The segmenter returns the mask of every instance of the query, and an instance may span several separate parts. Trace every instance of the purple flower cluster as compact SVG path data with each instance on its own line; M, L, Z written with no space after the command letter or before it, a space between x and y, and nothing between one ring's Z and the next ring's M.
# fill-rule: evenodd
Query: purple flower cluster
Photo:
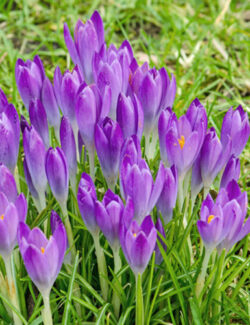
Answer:
M194 203L198 194L204 187L204 197L197 226L203 242L208 249L228 250L250 232L250 219L244 222L247 211L247 192L242 193L237 182L240 175L240 162L238 157L246 145L250 132L248 117L240 105L235 111L231 107L223 119L220 140L213 126L209 130L206 110L197 98L192 101L186 113L178 118L173 110L176 88L175 76L170 78L165 68L149 68L147 62L140 66L135 59L130 42L124 41L118 49L113 43L109 46L105 43L103 22L98 12L94 13L86 23L77 21L73 39L66 23L64 29L65 42L72 60L75 65L72 71L61 72L60 67L55 68L53 85L46 75L41 59L37 56L32 60L17 59L15 73L17 86L24 105L28 111L30 124L23 115L20 124L18 115L13 105L9 104L4 92L0 90L0 252L4 258L11 254L18 238L20 251L29 275L43 295L48 295L61 267L67 244L67 235L62 221L54 211L51 215L52 236L48 240L39 228L30 229L26 223L27 203L23 193L18 196L15 180L13 176L17 163L21 127L24 153L23 165L27 185L39 212L45 208L49 184L52 193L59 204L65 217L70 183L73 193L77 198L78 207L84 223L96 242L101 229L115 255L121 247L126 259L136 276L143 273L154 250L156 255L156 263L160 263L162 259L156 240L165 249L165 226L173 217L176 204L181 212L184 200ZM101 202L95 186L95 152L108 188ZM222 173L219 192L215 202L208 192L219 173ZM161 161L157 162L158 170L153 173L149 167L156 153L158 138ZM88 150L89 169L82 165L81 154L83 146ZM68 236L72 235L70 225L65 220ZM144 134L145 150L141 150L141 140ZM79 185L77 182L83 170ZM154 224L156 213L158 217Z

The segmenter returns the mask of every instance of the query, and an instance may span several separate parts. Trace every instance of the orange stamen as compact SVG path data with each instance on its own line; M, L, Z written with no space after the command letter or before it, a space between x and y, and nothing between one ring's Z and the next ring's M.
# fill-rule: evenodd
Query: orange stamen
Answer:
M3 213L0 217L1 220L4 220L4 216Z
M44 254L45 250L45 248L43 247L41 247L41 253Z
M182 150L185 144L185 137L182 135L180 139L178 139L179 144L181 148Z
M210 215L208 218L207 222L208 224L213 220L215 216L214 215Z

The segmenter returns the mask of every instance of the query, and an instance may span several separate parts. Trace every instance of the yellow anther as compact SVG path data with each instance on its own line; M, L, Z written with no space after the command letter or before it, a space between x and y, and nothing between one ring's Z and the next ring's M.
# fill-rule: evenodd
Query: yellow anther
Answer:
M0 217L1 220L4 220L4 216L3 213Z
M183 135L179 138L181 139L178 139L179 144L182 150L185 144L185 137Z
M133 236L136 237L138 235L135 233L133 233Z
M214 215L210 215L208 218L207 222L208 224L213 220L215 216Z
M45 248L43 247L41 247L41 253L44 254L45 250Z

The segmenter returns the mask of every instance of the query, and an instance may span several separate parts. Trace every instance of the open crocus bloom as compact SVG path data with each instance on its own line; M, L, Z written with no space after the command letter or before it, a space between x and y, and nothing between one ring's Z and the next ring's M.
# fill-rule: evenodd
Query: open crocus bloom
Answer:
M20 251L26 268L29 275L43 296L49 293L61 268L67 245L67 238L66 231L62 222L58 215L54 211L51 214L51 218L52 230L54 227L54 231L49 240L46 237L42 231L38 228L31 229L23 222L21 222L19 227L18 240Z
M224 207L228 201L232 202L231 205L233 212L233 217L232 224L228 233L218 247L217 246L219 253L224 247L228 252L232 247L233 245L245 237L250 231L250 218L247 219L245 223L244 222L246 216L247 210L248 201L246 192L241 192L240 188L236 181L232 179L232 181L228 183L227 187L221 189L217 197L217 201Z
M178 120L175 114L169 108L162 111L161 115L160 115L158 127L162 160L169 166L175 165L177 168L179 176L184 175L192 166L199 153L201 146L203 142L206 130L206 120L201 113L199 116L199 121L193 122L191 118L188 114L181 116Z
M125 256L131 268L136 276L138 273L142 274L147 266L155 247L156 242L157 234L155 227L150 215L146 216L142 223L140 227L135 219L131 222L133 214L133 204L130 198L127 201L127 205L124 211L124 213L120 228L120 238L121 246L123 250Z
M201 217L197 224L198 229L205 246L212 249L218 247L219 252L224 248L228 250L238 241L248 234L250 230L249 218L243 226L247 208L247 197L246 192L241 193L240 189L236 181L232 180L226 187L221 189L216 199L215 204L209 193L203 202L201 209Z

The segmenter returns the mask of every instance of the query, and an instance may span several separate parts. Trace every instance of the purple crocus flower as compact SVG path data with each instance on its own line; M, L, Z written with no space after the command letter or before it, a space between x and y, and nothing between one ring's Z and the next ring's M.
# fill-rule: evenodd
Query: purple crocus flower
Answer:
M231 151L232 143L228 136L228 143L223 146L219 139L214 128L210 128L205 137L203 145L200 152L199 156L195 162L193 168L192 173L191 188L192 196L194 199L204 185L205 193L207 193L214 180L217 175L227 162L230 156Z
M138 67L134 72L131 78L131 83L133 91L137 94L139 99L141 103L144 114L144 132L147 143L146 146L147 156L151 157L154 153L157 136L156 137L158 119L162 109L168 107L172 108L174 100L176 91L176 82L174 77L172 74L172 79L171 81L164 67L159 70L159 71L154 68L149 70L148 65L144 64L142 67ZM152 133L152 143L151 146L149 140Z
M39 134L42 139L47 149L49 146L49 132L47 118L46 112L42 103L39 99L35 99L30 101L29 110L30 121L31 123Z
M45 73L42 61L37 54L32 62L30 59L25 62L21 59L17 60L15 68L15 76L18 89L21 97L26 108L29 109L29 105L31 100L36 99L41 97L41 93L43 82L45 78Z
M52 235L48 240L42 231L36 227L31 230L25 223L21 222L19 227L18 240L20 250L25 266L30 277L37 287L44 298L49 296L50 291L57 277L62 265L67 245L67 236L65 228L59 216L55 212L51 212L51 223L56 225ZM52 219L58 219L56 221Z
M178 187L178 176L176 167L174 165L170 168L164 168L164 175L163 173L164 182L162 190L156 205L157 205L157 209L160 211L165 222L168 223L172 218L172 216L173 210L176 204L177 195Z
M45 109L49 124L54 127L56 135L58 138L58 134L60 122L60 113L55 94L54 89L49 79L46 77L43 82L42 92L41 96L41 100Z
M125 216L122 223L120 227L120 240L123 251L127 261L136 276L143 273L148 264L155 247L157 235L157 232L153 223L150 215L146 216L143 221L140 227L135 219L130 222L126 222L133 217L133 205L129 204L131 208L127 208L124 210L126 214L129 214L129 216Z
M74 42L71 36L67 24L64 25L64 36L65 42L73 62L78 65L81 69L84 75L84 77L87 83L93 82L93 78L92 63L94 54L99 51L104 42L104 31L102 19L96 10L91 17L91 19L87 20L85 24L79 19L76 25L74 32Z
M10 202L14 203L16 201L18 194L16 184L14 177L10 171L4 164L0 163L0 192L3 192L6 196Z
M65 208L68 196L69 176L68 166L64 152L61 148L57 147L58 148L49 148L46 154L45 161L45 168L49 184L53 194L62 207L64 213L65 212Z
M95 80L98 87L103 94L105 90L108 86L111 90L111 105L109 115L112 119L116 119L116 111L118 96L122 91L126 95L128 86L130 70L129 66L132 59L133 55L132 49L128 41L124 41L120 48L118 50L112 43L107 50L105 43L99 52L95 54L93 63Z
M92 234L94 236L96 236L99 232L99 228L97 224L95 210L95 203L97 199L94 183L89 175L85 173L83 173L80 180L77 197L78 204L81 215L84 222L87 228Z
M130 196L133 201L134 205L134 217L140 225L145 216L149 214L155 205L159 197L163 187L164 179L164 167L161 162L156 178L155 183L154 181L149 168L145 160L141 159L136 163L131 163L130 157L125 157L123 160L120 174L122 186L122 192L126 200Z
M113 250L116 251L120 248L119 235L119 229L124 207L123 203L119 196L115 194L110 190L108 189L103 198L102 203L98 201L96 203L96 208L95 212L96 214L96 220L98 225L104 234L110 245Z
M169 109L163 110L159 119L158 127L160 143L161 153L163 161L169 166L176 165L178 171L179 177L183 177L192 166L199 153L201 147L203 143L207 126L207 122L206 113L204 108L196 98L191 104L186 114L181 116L178 121L173 112ZM164 145L164 140L165 142L165 148Z
M78 95L76 102L76 117L81 137L88 150L90 159L92 159L91 164L94 164L94 159L95 147L94 136L95 126L98 121L100 117L101 112L101 108L100 101L94 86L87 86L81 90Z
M155 248L155 263L159 265L160 265L163 259L162 255L159 248L158 243L156 243ZM158 218L155 225L156 230L165 238L166 238L166 235L160 218ZM158 234L157 238L159 241L162 247L166 250L167 248L166 244L163 241L159 235Z
M76 135L78 130L76 121L76 117L75 108L77 96L78 91L84 80L78 67L79 66L75 66L71 73L68 69L62 76L59 66L56 68L54 74L54 89L58 105L61 109L64 116L66 116L70 120L72 127L74 131L75 138L77 141Z
M143 113L140 102L138 100L136 95L131 98L129 95L128 98L125 94L121 93L118 98L117 107L117 121L120 125L123 132L124 138L127 138L133 135L137 135L139 139L141 139L143 131Z
M0 192L0 251L0 255L6 260L11 254L17 242L17 233L18 227L20 222L25 222L26 218L27 210L27 203L25 198L23 194L21 194L16 198L15 204L10 202L7 197L3 192Z
M39 197L39 202L40 206L39 209L45 208L45 192L47 184L47 179L45 171L45 158L46 150L43 142L41 138L33 126L29 126L25 125L23 131L23 145L24 149L26 166L25 167L28 171L30 178L35 189Z
M223 173L220 184L220 188L226 188L229 182L234 179L234 180L238 181L240 174L240 160L234 156L232 156L228 162Z
M61 121L60 132L60 138L62 149L66 157L67 162L69 169L69 175L72 188L75 194L76 188L76 182L77 166L76 145L74 137L74 134L69 120L67 117L63 117Z
M2 100L2 105L0 109L0 139L1 137L0 146L0 162L6 165L13 173L16 165L18 156L19 148L20 130L19 119L18 114L15 108L12 104L8 104L6 96L6 101Z
M142 157L140 142L137 136L136 135L132 135L124 141L121 151L121 165L122 167L122 162L125 157L129 157L132 164L133 163L137 163Z
M119 166L120 160L121 149L123 142L123 136L122 131L118 123L112 120L107 116L100 124L96 124L95 131L95 145L97 153L104 176L107 182L109 187L114 188L118 175Z
M200 218L197 223L198 230L206 248L210 251L220 244L227 235L231 227L233 222L234 212L234 207L235 201L227 201L223 207L218 201L214 202L209 193L206 198L203 202L201 207Z
M246 144L249 137L250 131L250 127L247 112L244 111L241 105L234 111L232 106L225 115L222 125L221 134L221 142L224 148L226 146L228 141L229 136L232 140L232 146L231 153L237 157L238 157L244 148Z
M226 202L230 202L230 208L233 214L233 220L227 234L221 243L217 246L219 253L224 247L228 252L233 246L233 245L245 237L250 231L250 217L244 222L246 216L248 203L247 194L246 192L241 192L240 187L234 179L228 183L227 187L220 190L216 200L224 209L229 204ZM224 213L225 222L228 222L229 214Z

